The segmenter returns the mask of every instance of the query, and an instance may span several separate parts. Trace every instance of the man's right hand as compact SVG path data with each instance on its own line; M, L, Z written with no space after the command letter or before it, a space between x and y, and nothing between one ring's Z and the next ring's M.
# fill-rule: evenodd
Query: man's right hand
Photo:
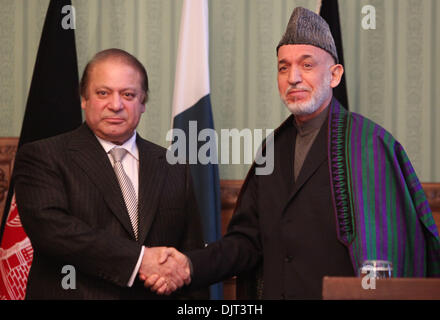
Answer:
M175 249L166 247L156 247L152 248L145 248L144 254L139 272L139 276L142 281L144 281L144 286L161 295L168 295L175 291L182 286L191 282L189 261L187 257Z

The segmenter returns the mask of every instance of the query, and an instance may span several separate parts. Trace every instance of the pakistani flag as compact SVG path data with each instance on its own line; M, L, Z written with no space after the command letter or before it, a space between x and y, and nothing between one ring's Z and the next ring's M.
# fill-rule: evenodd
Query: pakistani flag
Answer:
M210 243L220 238L221 234L220 215L220 205L219 178L217 161L200 161L200 154L205 159L217 160L217 152L216 141L213 135L199 135L202 130L214 128L210 97L209 72L209 42L208 5L207 0L185 0L183 4L179 40L173 103L173 129L180 129L185 133L187 144L186 159L190 164L191 172L197 201L203 224L205 242ZM211 286L211 299L222 299L222 284ZM203 136L202 141L197 141Z

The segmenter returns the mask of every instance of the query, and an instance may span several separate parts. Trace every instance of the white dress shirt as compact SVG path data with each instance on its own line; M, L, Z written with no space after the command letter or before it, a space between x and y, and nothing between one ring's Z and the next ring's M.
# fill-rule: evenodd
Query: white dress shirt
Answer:
M101 145L105 150L112 165L113 168L114 164L114 161L110 153L109 154L110 150L116 147L124 148L128 151L124 158L123 158L121 162L124 170L132 182L135 190L136 196L139 202L139 151L136 142L136 130L130 139L128 139L125 143L121 145L117 145L111 142L102 139L96 136ZM140 267L145 248L142 246L141 252L134 270L131 276L127 285L130 288L133 284L136 276Z

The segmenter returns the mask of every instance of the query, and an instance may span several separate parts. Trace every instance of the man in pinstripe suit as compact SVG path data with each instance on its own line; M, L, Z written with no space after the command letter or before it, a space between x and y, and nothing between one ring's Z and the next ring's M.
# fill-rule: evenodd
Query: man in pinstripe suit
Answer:
M142 282L138 280L138 275L160 274L169 276L168 288L176 289L189 281L189 267L185 259L176 252L173 258L160 261L162 249L153 247L174 247L184 251L203 247L203 243L199 217L188 167L181 165L169 165L166 160L166 150L143 139L136 133L136 128L144 111L148 95L148 78L144 67L135 57L120 49L109 49L96 54L86 67L81 82L81 105L85 113L86 122L72 132L25 145L18 151L14 173L17 203L22 222L34 248L34 258L29 277L26 298L31 299L152 299L160 297L144 288ZM62 268L67 265L73 266L75 272L74 285L67 288L62 287ZM190 297L204 298L206 290L195 292L183 288L171 298ZM115 150L120 148L122 156L117 159Z

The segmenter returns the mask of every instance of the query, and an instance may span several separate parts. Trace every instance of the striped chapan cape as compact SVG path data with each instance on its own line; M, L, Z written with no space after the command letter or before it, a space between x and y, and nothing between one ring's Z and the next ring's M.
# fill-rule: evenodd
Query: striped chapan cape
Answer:
M356 273L364 260L390 260L393 264L393 277L427 277L440 276L440 238L426 196L411 164L402 146L382 127L358 114L349 112L340 105L337 100L333 99L330 107L328 121L328 148L329 168L334 208L336 216L338 239L348 247L354 268Z

